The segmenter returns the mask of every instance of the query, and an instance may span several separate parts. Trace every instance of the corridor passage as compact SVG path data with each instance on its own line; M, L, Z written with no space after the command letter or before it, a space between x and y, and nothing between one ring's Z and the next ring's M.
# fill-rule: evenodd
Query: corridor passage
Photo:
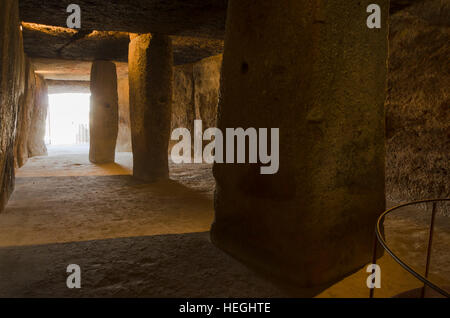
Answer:
M74 296L133 297L277 297L310 296L314 291L301 289L270 280L252 271L211 244L208 233L213 217L213 197L214 181L210 165L187 164L179 165L170 164L170 180L148 184L131 178L132 154L128 152L116 153L116 163L96 165L89 162L87 145L48 147L49 156L30 158L25 166L17 170L16 189L0 219L0 297L28 296L33 297L70 297ZM387 236L399 251L411 259L420 259L423 254L424 244L413 251L409 247L409 234L414 232L416 237L426 235L426 222L403 217L386 221ZM389 296L421 286L386 254L380 261L384 270L383 286L376 296ZM368 274L362 270L322 292L318 297L367 297L368 291L364 283ZM66 266L77 263L82 269L82 289L72 291L66 287ZM441 237L441 245L450 241L450 237ZM449 260L441 259L442 265L447 265ZM396 225L403 231L393 231Z

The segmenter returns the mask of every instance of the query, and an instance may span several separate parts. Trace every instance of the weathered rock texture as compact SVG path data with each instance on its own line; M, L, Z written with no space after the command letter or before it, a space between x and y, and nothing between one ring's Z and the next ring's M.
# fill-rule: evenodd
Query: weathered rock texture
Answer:
M410 6L414 4L423 2L428 0L390 0L390 13L393 14Z
M194 96L195 92L194 85L193 68L193 64L187 64L174 67L173 82L172 110L171 125L171 131L177 128L187 128L192 132L194 131L195 109L195 100ZM170 140L168 151L170 154L173 147L179 140ZM194 142L194 136L191 135L191 153L193 156Z
M15 133L18 110L18 106L23 97L24 89L25 65L22 38L19 28L18 7L17 1L11 0L5 0L0 2L0 212L2 212L14 188L14 145Z
M163 34L219 38L223 38L226 16L227 0L201 0L179 1L155 0L135 0L131 2L127 0L79 0L75 2L82 8L82 29L110 31L125 31L137 33L165 33ZM20 0L20 7L21 18L23 21L65 27L68 14L65 14L68 3L60 0L49 0L38 2L34 0Z
M47 154L44 138L45 132L46 119L48 104L48 93L47 86L44 79L35 73L34 67L28 57L25 57L24 90L23 97L20 99L16 126L15 147L15 167L22 167L27 161L29 157L38 156Z
M194 96L195 92L194 85L193 68L193 64L187 64L174 67L173 82L172 114L171 127L172 131L177 128L187 128L193 132L195 115L195 100Z
M181 127L187 128L194 133L194 120L202 119L203 129L216 126L216 120L220 78L220 72L222 59L222 55L217 55L200 61L195 63L174 67L174 84L172 114L172 130ZM171 145L175 144L178 141L171 141ZM194 137L192 133L191 137Z
M31 57L39 57L59 59L80 60L92 61L93 60L113 60L126 62L128 49L129 37L128 32L96 31L83 29L79 31L74 29L51 26L29 23L22 23L23 29L24 46L26 54Z
M391 21L389 79L389 94L386 105L387 121L387 193L389 199L399 202L450 196L450 128L450 60L450 1L429 0L413 6L392 16ZM450 211L445 211L449 216Z
M216 119L219 93L220 79L220 74L222 62L222 55L218 55L216 56L204 59L193 65L194 90L196 119L201 119L203 124L203 128L206 129L210 127L216 127Z
M73 29L29 23L22 23L23 27L23 34L25 51L27 55L33 58L38 58L42 57L55 59L78 60L88 61L97 60L110 60L128 62L129 33L125 32L115 32L84 30L77 31ZM174 60L174 65L178 65L195 62L207 57L219 54L223 52L223 40L217 39L189 37L183 36L171 36L173 48Z
M34 107L36 83L34 69L28 57L25 60L25 79L24 94L19 103L18 115L16 128L15 149L15 166L22 167L28 159L28 139Z
M203 128L215 127L216 121L220 74L220 68L222 59L222 55L218 55L213 57L207 58L195 63L180 65L173 67L173 89L172 102L171 131L177 128L183 127L194 131L194 119L201 119L203 122ZM116 150L126 152L131 151L131 136L129 114L129 93L128 76L118 80L119 106L119 132L117 143ZM178 141L169 141L169 154L172 146Z
M260 164L214 164L214 175L216 179L215 218L211 232L213 243L248 264L277 276L293 280L304 286L328 284L354 271L371 260L374 227L377 218L385 209L384 176L384 109L387 63L388 1L378 1L382 9L382 29L369 29L365 26L367 1L308 1L286 0L281 7L278 0L254 1L230 0L229 5L218 115L218 127L224 132L226 128L247 127L280 128L279 152L280 164L278 173L273 175L260 175Z
M129 92L129 81L128 77L123 77L118 80L118 86L119 126L117 141L116 146L116 151L121 152L131 152L132 150L131 138L130 115Z
M146 181L153 181L163 178L168 178L168 158L167 154L170 135L170 130L172 95L173 55L171 42L168 36L156 34L152 36L148 34L131 37L129 52L129 75L130 97L130 112L133 155L133 176Z
M44 139L45 137L46 119L48 107L48 90L47 85L44 79L40 75L35 75L35 95L33 111L29 130L28 143L28 156L30 157L47 155L47 150Z
M171 36L173 47L174 61L174 65L180 65L190 63L194 63L199 61L205 58L223 53L223 48L224 44L223 40L189 37Z
M223 38L225 29L226 13L228 0L191 0L187 1L147 0L135 0L131 2L127 0L80 0L76 2L82 9L82 28L91 30L118 31L125 31L137 33L147 33L156 32L174 35L183 35L203 37ZM34 0L20 0L21 21L66 27L66 9L69 2L57 0L38 1ZM391 10L396 11L421 0L390 0ZM366 6L370 3L363 2Z
M39 74L47 80L83 81L90 81L90 76L92 65L91 61L68 60L41 58L32 58L32 62L37 74ZM128 64L124 62L115 62L117 77L120 78L128 74Z
M107 163L114 162L116 142L118 133L118 101L117 80L116 67L114 63L106 61L94 61L92 65L90 85L91 95L90 124L90 147L89 158L92 163Z

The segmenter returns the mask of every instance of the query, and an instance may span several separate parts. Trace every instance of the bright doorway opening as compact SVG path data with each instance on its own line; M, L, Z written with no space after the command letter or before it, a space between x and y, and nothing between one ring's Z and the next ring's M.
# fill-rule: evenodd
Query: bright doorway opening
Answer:
M89 120L90 98L90 94L72 93L68 94L49 94L49 107L47 117L45 141L47 145L85 145L89 144Z

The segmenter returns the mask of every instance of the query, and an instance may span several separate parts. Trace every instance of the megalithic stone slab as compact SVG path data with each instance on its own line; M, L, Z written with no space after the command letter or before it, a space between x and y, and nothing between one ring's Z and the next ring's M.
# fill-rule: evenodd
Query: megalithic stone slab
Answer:
M218 113L218 125L221 130L238 127L279 128L279 172L272 175L260 175L260 164L214 164L214 175L216 179L215 214L211 235L213 243L248 265L304 286L320 286L330 284L355 271L371 261L375 221L385 208L384 173L384 108L388 45L388 0L380 0L382 25L380 29L370 29L366 26L368 1L349 1L285 0L281 6L279 0L252 1L230 0L229 5Z
M89 158L92 163L112 163L115 159L115 149L118 131L118 101L116 65L112 62L106 61L94 61L92 65L90 81L91 98L90 119L90 145Z
M29 157L40 156L47 155L47 149L45 144L45 140L46 120L48 108L48 87L46 81L39 75L35 74L36 84L36 91L35 95L34 108L32 116L31 125L29 133L28 144L28 151Z
M19 107L19 111L17 119L15 146L15 165L18 167L22 167L27 161L29 156L28 149L28 141L30 137L30 128L32 124L32 119L35 105L36 83L35 75L33 66L29 58L25 58L25 89L23 97L20 100Z
M20 24L19 15L18 1L10 0L2 0L0 3L0 113L0 213L2 213L14 189L15 181L15 169L14 165L15 157L15 140L17 133L17 122L19 115L19 105L23 103L25 86L25 57L23 47L22 35L19 28Z
M132 138L133 162L133 176L140 179L151 182L163 178L168 178L168 147L170 136L171 118L173 58L172 45L169 36L157 34L145 34L137 36L132 35L129 50L130 115Z

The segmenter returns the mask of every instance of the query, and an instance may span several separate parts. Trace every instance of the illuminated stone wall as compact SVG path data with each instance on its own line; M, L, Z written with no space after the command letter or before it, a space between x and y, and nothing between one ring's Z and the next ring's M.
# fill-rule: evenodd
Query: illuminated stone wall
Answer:
M450 132L449 128L450 118L450 74L450 45L450 3L437 0L428 0L412 6L391 16L389 76L386 108L387 126L386 133L387 141L386 174L387 196L390 201L401 202L432 198L450 197ZM449 216L450 211L444 211Z
M16 123L18 116L19 105L23 100L25 81L25 57L23 51L23 47L22 36L19 27L18 2L14 0L2 0L0 3L0 93L0 194L0 212L3 210L14 188L14 143L16 132Z

